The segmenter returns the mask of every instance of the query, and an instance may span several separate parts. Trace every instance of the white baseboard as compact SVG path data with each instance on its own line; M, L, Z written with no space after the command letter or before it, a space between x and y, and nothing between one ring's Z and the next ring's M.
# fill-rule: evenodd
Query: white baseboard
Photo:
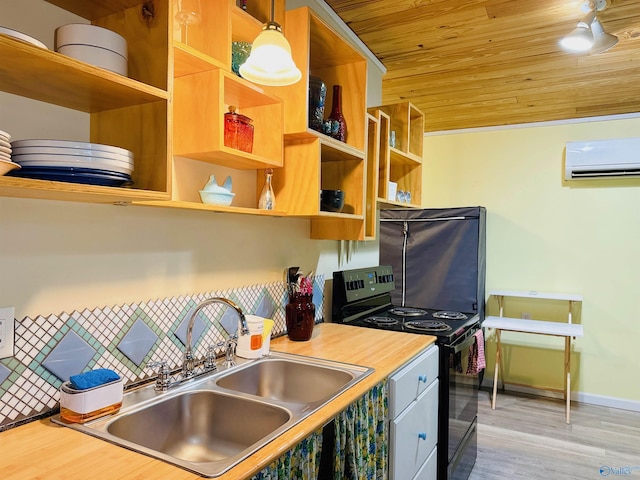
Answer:
M612 397L579 392L571 392L571 400L577 402L594 405L625 410L640 412L640 401L629 400ZM538 388L519 385L515 385L506 383L504 387L506 391L529 394L556 399L563 399L563 392L551 391ZM487 388L492 392L493 384L493 379L485 377L481 387ZM499 389L501 385L499 382Z

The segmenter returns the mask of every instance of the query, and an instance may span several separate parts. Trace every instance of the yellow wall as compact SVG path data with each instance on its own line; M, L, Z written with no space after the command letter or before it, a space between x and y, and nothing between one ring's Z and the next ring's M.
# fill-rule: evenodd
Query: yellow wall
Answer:
M584 326L585 336L575 342L572 389L586 394L638 401L640 394L636 381L640 335L637 288L640 283L640 179L630 179L564 182L563 177L565 142L571 141L634 137L640 129L640 119L621 119L605 121L437 135L425 137L423 204L429 207L480 205L487 207L487 289L532 290L583 294L584 299L579 320ZM562 340L512 333L507 340L522 346L510 350L508 355L513 362L507 378L513 381L562 388ZM516 309L538 315L533 305L525 304ZM489 348L489 371L493 368L493 349ZM495 313L495 305L491 302L488 308Z

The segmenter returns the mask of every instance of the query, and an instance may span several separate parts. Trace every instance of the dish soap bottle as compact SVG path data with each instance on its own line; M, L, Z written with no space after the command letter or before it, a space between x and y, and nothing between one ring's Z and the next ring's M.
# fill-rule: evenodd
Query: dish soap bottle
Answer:
M265 169L265 184L263 188L260 196L258 205L259 209L266 210L275 210L276 202L275 196L272 185L272 181L273 169Z

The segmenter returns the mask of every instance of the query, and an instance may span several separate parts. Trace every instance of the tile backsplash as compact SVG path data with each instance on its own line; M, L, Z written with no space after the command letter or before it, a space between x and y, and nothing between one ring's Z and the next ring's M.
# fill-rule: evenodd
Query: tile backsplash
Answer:
M215 291L110 307L97 308L16 320L15 341L15 356L0 360L0 431L47 415L57 408L59 400L59 386L72 375L97 368L108 368L117 372L127 384L143 382L154 376L153 370L145 366L151 361L166 360L172 370L180 366L185 343L188 314L197 304L209 297L225 297L236 303L245 314L253 314L274 320L273 338L286 333L284 308L288 299L284 283L277 282L220 291ZM202 309L195 322L193 332L195 358L203 358L208 346L222 342L237 326L237 317L232 309L217 303ZM313 301L316 306L316 323L322 320L324 297L324 276L315 276Z

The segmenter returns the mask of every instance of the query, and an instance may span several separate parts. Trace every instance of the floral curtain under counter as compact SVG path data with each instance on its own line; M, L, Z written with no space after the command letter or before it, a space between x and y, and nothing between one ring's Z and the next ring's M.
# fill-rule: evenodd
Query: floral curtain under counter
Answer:
M385 380L379 384L337 416L335 420L335 449L334 480L387 480L388 473L388 381Z
M329 426L334 425L329 436L327 430L319 429L296 446L250 479L253 480L336 480L386 480L388 476L388 381L384 380L338 415ZM329 458L332 464L329 469L326 464L321 465L323 446L333 450L324 458Z

